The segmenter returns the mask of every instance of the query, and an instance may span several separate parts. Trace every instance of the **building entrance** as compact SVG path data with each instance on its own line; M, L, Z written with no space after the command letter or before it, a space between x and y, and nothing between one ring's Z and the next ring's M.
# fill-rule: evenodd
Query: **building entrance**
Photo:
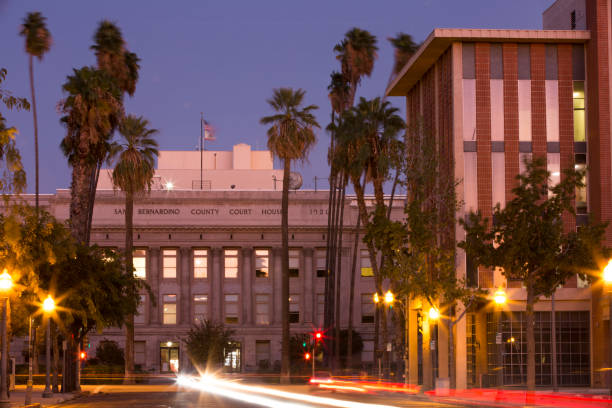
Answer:
M224 370L227 372L241 372L241 342L229 342L225 350Z
M160 345L160 372L178 372L179 368L179 344L175 342L167 341L169 342L162 342Z

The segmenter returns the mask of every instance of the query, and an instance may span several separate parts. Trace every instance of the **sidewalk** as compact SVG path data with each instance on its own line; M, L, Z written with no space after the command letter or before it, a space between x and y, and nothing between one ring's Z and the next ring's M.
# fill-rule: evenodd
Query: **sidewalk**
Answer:
M31 402L34 404L39 404L42 406L57 404L75 397L79 394L70 393L64 394L58 393L49 398L43 398L42 393L45 387L41 385L33 385ZM11 407L21 407L25 406L26 386L24 385L17 385L15 390L10 392L10 397Z

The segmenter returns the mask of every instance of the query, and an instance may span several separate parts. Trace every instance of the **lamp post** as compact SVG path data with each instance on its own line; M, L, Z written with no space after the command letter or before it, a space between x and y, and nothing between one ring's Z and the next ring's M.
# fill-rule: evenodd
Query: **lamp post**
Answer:
M494 301L497 306L497 327L496 340L498 355L498 364L497 381L498 387L503 386L503 355L502 332L502 309L507 300L506 294L504 290L500 288L495 292L494 297Z
M8 294L13 285L12 278L5 268L0 276L0 291L2 294L2 320L0 329L2 341L2 344L0 360L0 373L1 377L0 386L0 408L10 407L10 403L8 395L8 388L7 379L8 371L7 367L8 361L8 344L7 326L9 302Z
M611 290L612 282L612 260L610 260L603 270L603 279L607 287L609 306L609 332L608 341L610 342L609 353L609 366L612 367L612 294ZM612 397L612 372L610 372L609 377L609 392Z
M437 337L435 340L434 338L433 323L437 323L440 317L440 313L438 309L432 306L428 312L428 316L430 321L429 325L430 339L430 359L432 378L432 386L434 390L436 387L435 379L436 381L436 375L434 367L435 367L436 347L436 343Z
M384 369L386 373L388 370L389 360L388 355L390 343L388 345L387 331L387 327L383 327L383 341L384 345L383 352L383 357ZM382 297L383 303L389 308L391 307L394 301L394 295L389 289ZM373 300L376 306L381 302L381 297L378 293L374 293ZM382 375L381 365L379 358L379 379ZM383 308L383 313L387 313L388 308ZM386 323L386 317L385 320Z
M46 335L46 377L45 388L42 394L42 398L48 398L52 396L52 392L50 386L50 367L51 363L50 354L50 344L51 340L50 331L50 325L51 321L50 314L55 308L55 302L50 294L48 297L44 300L43 305L43 310L47 318Z

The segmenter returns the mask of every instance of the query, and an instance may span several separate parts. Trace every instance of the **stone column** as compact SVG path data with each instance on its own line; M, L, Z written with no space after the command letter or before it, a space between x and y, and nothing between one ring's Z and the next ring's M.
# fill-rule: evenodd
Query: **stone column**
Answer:
M282 307L281 303L282 279L282 267L281 258L282 248L272 248L273 260L273 274L272 278L273 282L272 317L272 324L276 325L280 325L282 322Z
M250 247L243 247L241 252L242 256L240 263L242 271L242 277L241 281L242 285L241 291L242 297L242 313L244 321L247 325L253 325L253 311L254 307L253 298L253 278L254 272L252 266L253 261L252 259L253 249Z
M313 270L313 248L303 248L304 265L303 282L301 295L304 308L304 314L303 323L314 323L315 310L314 312L315 305L314 300L315 296L313 288L314 288L314 276L316 275Z
M155 306L153 302L149 301L149 318L151 324L155 325L160 323L160 306L163 300L162 300L160 292L160 280L161 280L159 267L160 249L159 247L152 247L147 251L149 254L147 265L147 273L149 276L148 280L151 286L151 290L157 301Z
M179 318L180 323L189 325L192 320L191 314L190 271L190 248L181 247L178 253L180 256L180 262L177 264L181 271L177 270L177 274L180 291L180 313Z
M223 279L221 265L222 259L222 249L218 248L211 248L210 252L212 259L212 270L210 276L210 289L209 293L212 310L211 316L214 321L221 322L222 320L222 302L223 298L222 285Z

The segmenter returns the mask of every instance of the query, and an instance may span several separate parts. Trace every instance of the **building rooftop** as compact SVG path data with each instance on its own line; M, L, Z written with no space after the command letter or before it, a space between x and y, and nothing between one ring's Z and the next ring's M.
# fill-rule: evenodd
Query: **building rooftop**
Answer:
M572 43L583 43L590 39L590 32L581 30L522 30L500 29L461 29L435 28L388 87L386 91L386 96L405 96L410 89L448 48L454 42L497 42L528 43L555 43L559 42Z

